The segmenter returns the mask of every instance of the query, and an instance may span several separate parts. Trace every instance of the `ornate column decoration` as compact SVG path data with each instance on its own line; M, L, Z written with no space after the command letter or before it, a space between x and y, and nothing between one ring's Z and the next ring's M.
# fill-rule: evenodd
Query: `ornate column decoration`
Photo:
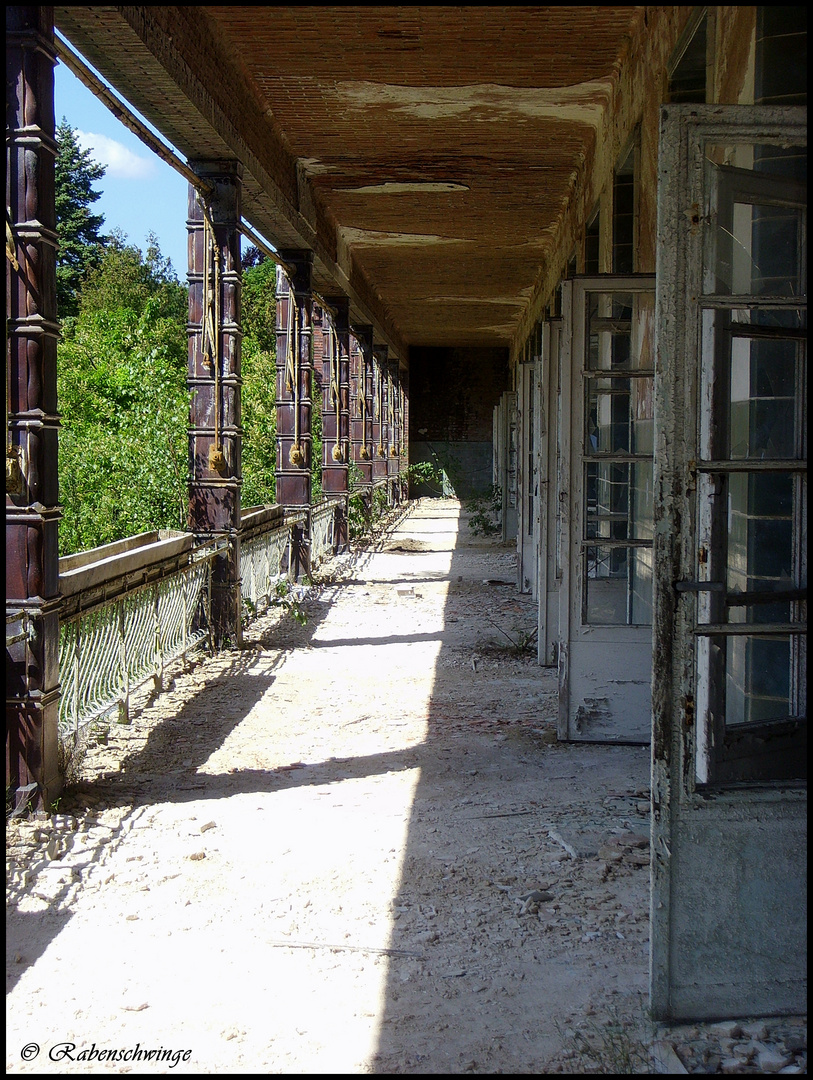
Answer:
M373 328L369 325L362 325L351 328L357 344L355 392L352 417L354 461L361 471L363 484L371 484L373 476L373 416Z
M57 360L56 262L54 76L53 7L13 6L6 11L7 162L6 175L7 228L6 531L6 574L7 614L19 618L17 640L7 646L7 787L16 792L19 802L48 807L61 791L58 757L59 668L58 467Z
M388 363L388 346L374 346L374 374L376 390L376 406L375 413L376 421L373 435L375 450L374 456L373 475L374 480L386 479L388 475L388 452L389 436L387 420L387 414L388 404L386 391L387 387L386 374Z
M312 326L313 298L311 280L313 253L307 250L280 251L280 256L294 271L292 281L280 267L277 272L277 447L276 492L277 502L288 510L304 514L306 519L298 549L292 553L297 575L309 570L308 539L310 532L311 488L311 429L313 364L312 351Z
M190 480L189 485L189 521L191 530L200 538L225 540L227 545L214 562L212 584L212 619L216 646L237 645L241 639L240 553L241 489L241 282L240 237L242 166L234 160L190 162L196 174L215 188L205 196L190 183L187 220L189 261L188 385L191 392L189 435Z
M327 347L323 363L323 461L322 482L324 494L342 496L344 501L343 509L337 520L336 553L346 551L348 543L347 515L350 437L349 424L349 365L349 300L343 296L324 298L333 310L328 319Z

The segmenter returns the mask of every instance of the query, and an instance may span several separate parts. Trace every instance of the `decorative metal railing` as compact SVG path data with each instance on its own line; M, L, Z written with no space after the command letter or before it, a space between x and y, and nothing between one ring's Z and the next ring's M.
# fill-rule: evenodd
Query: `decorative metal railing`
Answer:
M325 558L335 554L336 548L336 513L341 510L344 500L340 497L325 498L311 509L310 554L311 566L315 567Z
M244 610L250 617L254 617L268 607L276 593L278 584L289 576L292 543L295 529L304 527L306 519L304 515L285 515L281 507L255 508L246 512L243 518L243 528L240 551L241 596Z
M102 584L97 583L99 563L85 567L88 584L85 589L75 589L63 602L65 610L60 617L59 659L61 687L59 718L60 735L64 738L104 715L115 711L122 722L128 719L131 693L152 677L156 690L162 689L164 669L171 662L201 646L209 639L211 600L211 565L222 543L209 542L198 547L189 546L182 555L140 568L140 577L151 576L155 579L137 586L125 576L111 577Z
M59 662L61 686L59 725L61 738L72 735L102 716L116 712L120 721L128 720L131 694L151 678L160 692L166 665L210 641L211 613L211 570L213 559L228 544L226 538L197 545L190 534L170 531L145 534L60 560L60 625ZM280 582L298 573L298 554L308 517L273 506L251 508L243 512L240 535L241 598L247 622L273 603ZM343 500L332 496L311 510L311 566L335 552L335 519ZM19 640L28 633L24 612L7 613L7 643Z

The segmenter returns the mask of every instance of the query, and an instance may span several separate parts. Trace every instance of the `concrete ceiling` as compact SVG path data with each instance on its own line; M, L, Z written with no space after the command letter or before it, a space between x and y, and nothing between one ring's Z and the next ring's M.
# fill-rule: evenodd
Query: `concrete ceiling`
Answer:
M316 286L324 293L343 291L351 297L351 319L376 324L376 338L403 358L408 345L508 345L543 273L556 226L609 107L619 69L644 7L402 6L227 6L191 7L54 7L56 26L83 56L189 159L237 155L245 168L244 217L278 247L314 249Z

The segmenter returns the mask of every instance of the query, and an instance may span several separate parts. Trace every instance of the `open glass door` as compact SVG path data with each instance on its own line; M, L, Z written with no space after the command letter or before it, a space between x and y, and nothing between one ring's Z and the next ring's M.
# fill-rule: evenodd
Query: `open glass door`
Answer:
M558 660L559 618L559 593L562 577L561 525L564 511L561 460L563 441L561 407L561 361L560 352L561 318L548 318L541 326L539 377L538 473L539 485L538 603L537 658L541 666L557 666Z
M517 468L518 524L517 538L518 588L520 592L531 594L534 599L537 595L539 500L537 450L539 433L537 330L536 329L526 349L526 355L519 367L518 422L520 449Z
M806 843L806 440L806 110L759 107L665 106L662 113L660 159L656 384L654 717L651 1004L657 1018L774 1014L806 1008L806 889L802 867Z
M518 432L517 419L517 393L513 391L505 391L502 395L496 408L495 417L495 458L497 465L496 485L501 491L501 537L503 542L516 538L518 526L517 469L517 436Z
M570 460L564 485L569 512L566 523L567 571L560 594L559 659L560 693L559 737L570 740L649 743L651 727L652 547L654 383L654 276L598 275L563 283L563 384L569 381L569 400Z

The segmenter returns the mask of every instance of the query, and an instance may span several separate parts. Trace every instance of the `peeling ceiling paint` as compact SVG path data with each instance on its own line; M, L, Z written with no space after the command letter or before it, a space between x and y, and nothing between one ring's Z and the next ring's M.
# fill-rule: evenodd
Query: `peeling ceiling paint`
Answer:
M372 231L347 227L340 227L338 231L341 239L348 245L391 246L423 246L446 245L472 245L478 243L472 239L447 237L433 234L421 234L386 232Z
M477 110L479 120L503 121L510 116L583 123L598 128L605 110L611 101L612 83L611 79L603 79L554 89L510 87L493 84L480 84L452 87L417 87L359 81L340 82L336 84L335 94L353 108L386 108L421 119L437 119L462 117Z
M509 306L526 308L526 299L515 295L509 296L500 296L478 297L450 295L418 297L411 298L412 302L433 304L438 303L470 304L483 305L494 305Z
M469 185L452 182L401 182L387 181L387 182L356 187L337 188L334 190L347 193L374 194L429 193L442 193L454 191L470 191Z

